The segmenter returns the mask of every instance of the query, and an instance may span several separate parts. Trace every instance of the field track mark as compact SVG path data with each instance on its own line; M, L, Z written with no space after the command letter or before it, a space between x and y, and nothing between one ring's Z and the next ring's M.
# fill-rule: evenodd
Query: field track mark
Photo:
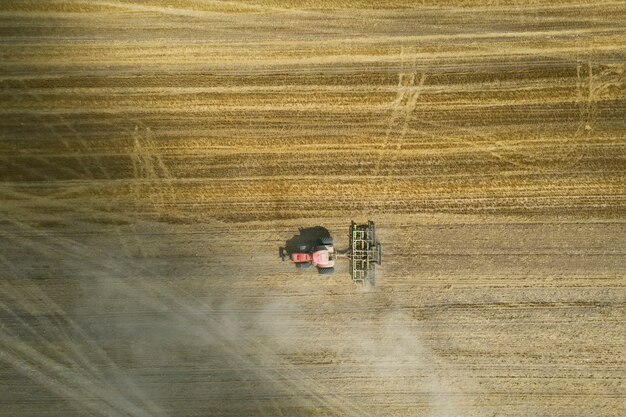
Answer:
M67 333L65 327L59 325L55 325L50 318L46 318L46 323L39 313L33 310L33 306L39 304L28 300L26 295L19 292L6 282L0 285L3 290L4 294L11 297L10 303L17 307L21 307L39 321L46 330L55 334L64 336L65 342L64 348L68 348L78 360L73 359L71 354L65 353L57 353L61 360L67 363L74 371L82 374L86 377L102 381L104 380L102 372L97 368L73 341L72 337ZM56 350L57 346L41 335L40 331L34 328L27 322L8 304L0 300L0 309L8 313L12 318L36 340L39 346L45 349ZM22 297L22 301L17 300ZM17 273L12 276L16 277Z
M127 395L131 393L150 411L152 416L164 416L163 411L140 391L123 370L121 370L105 351L87 335L84 331L75 321L71 319L61 307L37 287L32 287L30 291L37 291L37 305L46 306L52 310L58 320L64 320L50 327L46 323L42 322L46 328L57 328L57 332L64 333L70 342L70 347L74 347L72 342L78 342L87 347L89 352L93 352L107 365L108 369L114 371L118 384L122 384L124 391L113 391L115 395ZM65 238L55 238L55 245L49 244L36 243L30 238L5 235L5 237L14 241L20 246L29 247L33 250L53 259L62 259L71 256L77 259L90 260L99 268L107 268L106 263L102 263L97 257L88 255L90 249L76 241ZM66 328L72 329L77 337L71 337L64 332ZM5 294L10 294L8 283L4 283ZM106 387L112 385L103 380L102 384ZM37 230L28 226L22 225L36 233ZM91 362L85 357L86 363L91 367ZM14 297L21 295L14 292ZM15 221L16 227L21 224ZM53 362L60 367L59 363ZM40 236L45 237L45 235L39 234ZM36 318L41 321L40 317Z
M401 149L403 141L408 131L413 112L414 112L420 95L423 89L426 78L426 73L421 74L419 82L417 86L415 85L416 77L416 62L414 57L412 63L413 71L408 73L402 72L398 74L398 82L396 99L390 104L391 112L388 122L384 140L379 149L379 156L373 170L373 176L379 176L382 162L385 157L385 150L389 146L391 137L396 132L395 147L398 152ZM404 48L402 48L400 53L401 61L401 66L404 67Z
M274 12L281 15L290 14L295 15L316 16L327 16L325 14L310 10L295 9L272 7L240 2L217 0L204 0L204 4L209 4L224 8L224 11L216 10L200 10L178 7L166 7L147 5L142 5L121 1L107 1L95 0L87 2L80 0L81 3L96 4L104 6L112 7L141 12L152 12L167 15L174 15L199 18L220 18L229 17L236 18L245 10L248 14Z
M44 174L38 169L31 167L26 168L22 164L18 164L17 162L12 161L9 156L0 156L0 160L4 163L13 167L16 168L16 172L23 172L30 177L34 174L44 180L48 180L50 178Z
M75 153L66 138L58 132L57 133L56 129L37 113L31 112L31 116L37 120L42 126L45 126L48 131L61 142L68 151L70 151L70 154L74 155ZM82 168L85 175L89 178L94 178L91 172L86 166L81 158L77 157L77 159ZM4 91L8 92L16 100L20 100L9 88L5 86ZM29 92L26 86L27 94L34 98L39 102L41 102L41 98ZM78 177L82 177L76 172L75 173Z
M86 205L73 205L69 208L67 203L62 201L57 201L54 197L61 195L65 192L77 192L86 187L82 185L77 189L65 190L61 189L59 194L54 194L54 196L46 195L47 196L18 191L9 187L0 187L0 195L11 197L18 201L25 201L32 202L33 200L41 204L41 207L49 207L57 209L58 215L60 220L70 210L75 213L83 214L97 218L118 221L123 221L129 223L136 223L139 218L126 214L122 214L107 210L102 206L109 200L98 200L96 207L90 207ZM5 215L15 215L15 207L12 212L10 208L0 206L0 211L4 211ZM25 222L21 222L20 225L30 227ZM17 207L17 210L23 210L23 207Z
M80 149L78 153L71 147L68 141L62 134L58 132L56 128L45 120L40 114L42 112L31 112L30 114L42 125L46 127L64 146L76 159L83 170L84 174L89 178L95 178L94 174L87 166L85 162L86 156L80 156ZM52 112L51 114L59 120L64 127L72 133L83 151L89 152L89 148L82 137L69 121L64 118L61 114ZM31 91L22 79L21 84L27 95L32 96L38 103L44 103L43 99L37 94ZM110 176L99 158L93 158L105 178L110 179ZM15 100L19 102L19 98L5 85L4 90L8 92ZM60 166L61 169L72 172L69 168ZM74 175L79 174L74 171Z
M79 403L97 414L106 416L117 415L123 415L137 417L150 417L150 414L121 396L119 393L109 391L110 384L100 385L89 379L79 375L74 371L57 363L30 346L26 345L14 336L2 330L3 337L0 343L0 359L12 366L29 378L40 384L51 391ZM95 402L88 398L95 398L101 400Z
M58 169L66 173L71 177L78 178L80 178L80 174L76 171L75 170L60 164L56 164L52 162L47 158L44 156L33 156L33 158L55 169Z
M68 174L71 178L76 179L80 179L82 178L81 174L77 171L65 166L60 164L56 164L50 161L50 157L33 155L31 158L40 162L50 167L54 170L59 170ZM42 179L42 180L51 181L49 176L44 174L39 170L31 166L26 170L24 166L10 160L9 156L0 156L0 159L4 161L4 163L14 166L17 170L17 172L22 171L28 176L34 174ZM6 181L4 184L6 185Z
M54 116L60 121L62 125L72 133L83 151L90 151L84 139L73 126L70 122L65 119L61 114L57 113ZM76 157L85 172L89 178L95 178L93 174L89 169L84 162L84 157L77 155ZM21 84L25 91L32 97L40 103L44 103L43 99L38 95L29 90L27 85L22 80ZM99 159L95 158L99 169L106 178L111 178ZM69 150L72 150L66 139L62 138L62 135L56 134L57 137L61 139L65 147ZM47 126L51 132L56 133L51 126L40 117L40 122Z
M114 392L118 393L123 396L130 394L134 396L129 398L140 402L148 409L152 416L165 416L164 412L150 399L140 390L124 370L122 370L103 348L92 339L66 312L39 287L36 287L37 295L37 302L50 306L60 320L62 318L64 322L58 322L57 327L61 329L66 327L72 330L77 337L74 338L67 336L71 346L74 346L73 342L77 341L87 347L88 352L93 352L99 360L103 361L108 370L115 372L116 383L121 385L124 390L120 390L117 386L113 388ZM110 382L103 379L105 384ZM86 251L89 248L85 247ZM90 363L88 358L87 363Z
M139 124L135 126L134 135L134 151L131 157L133 161L133 170L136 178L158 179L169 180L174 179L169 169L163 161L152 138L152 131L150 127L146 126L141 121L135 121ZM140 126L145 133L143 134L140 133Z
M65 319L66 325L42 322L43 326L56 334L63 333L70 342L68 346L77 354L82 361L94 374L83 373L79 364L64 354L65 360L78 366L70 368L62 364L29 346L19 339L19 335L11 334L20 348L25 358L35 359L36 367L43 374L47 373L43 369L47 368L48 374L52 379L57 378L68 390L72 388L72 383L80 383L74 388L75 392L85 388L92 393L91 397L96 397L115 408L120 407L131 415L143 416L143 412L136 411L141 410L136 404L132 403L130 398L123 396L130 392L134 393L153 416L161 416L165 415L151 401L146 399L126 376L99 346L93 342L73 320L53 301L38 287L30 287L38 292L36 303L32 301L26 301L30 306L41 305L52 307L55 316ZM92 362L80 351L75 343L77 339L69 336L66 332L66 328L71 328L79 338L83 338L83 342L88 346L90 352L96 352L107 364L110 370L116 371L116 382L123 384L125 391L118 391L110 382L105 380L95 369ZM24 296L24 301L32 296L19 293L7 281L3 285L6 294L11 294L15 297ZM32 315L41 321L40 315L36 312ZM50 345L45 339L43 346ZM27 311L33 311L27 306ZM31 329L30 332L38 333ZM9 308L9 313L13 311Z
M420 96L423 89L424 83L427 77L425 73L422 73L418 86L413 88L412 91L407 100L407 104L404 109L404 119L402 123L402 129L399 137L400 139L395 147L399 150L401 149L402 142L407 132L407 130L413 114L416 108L418 100Z
M151 180L158 181L159 187L162 191L159 193L160 201L156 203L145 201L153 207L160 206L164 211L166 207L176 215L179 214L175 208L176 202L175 198L176 194L175 181L175 177L172 173L160 154L152 138L152 129L139 121L135 121L137 124L132 135L133 137L133 151L129 156L131 160L133 169L133 191L139 201L144 197L143 180Z
M556 159L552 160L548 167L539 167L546 162L536 160L531 156L526 157L510 152L510 148L505 145L492 134L486 133L476 128L453 125L447 125L429 120L423 120L420 122L445 131L451 129L462 133L456 142L464 143L473 147L480 152L487 152L496 158L519 168L538 173L547 172L555 169L574 168L584 157L586 147L582 144L576 143L567 139L560 139L556 142L560 144ZM588 136L595 126L597 118L597 103L599 91L606 91L610 86L619 85L615 80L603 83L602 87L598 87L598 75L594 75L592 63L587 63L588 73L586 80L582 75L581 65L576 66L576 95L575 99L579 104L579 121L572 137ZM465 135L478 139L479 141L464 139ZM535 141L541 141L538 137ZM605 70L603 75L608 74Z

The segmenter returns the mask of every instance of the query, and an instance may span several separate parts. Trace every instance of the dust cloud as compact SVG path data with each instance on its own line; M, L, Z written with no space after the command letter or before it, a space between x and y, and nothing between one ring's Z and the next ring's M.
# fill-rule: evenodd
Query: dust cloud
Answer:
M171 271L172 263L130 256L122 248L93 246L79 238L40 233L23 239L15 250L35 261L30 265L7 261L0 284L2 320L0 350L0 361L29 381L71 403L79 415L90 414L108 416L156 416L181 415L170 405L178 400L208 401L215 411L250 407L265 408L264 398L274 398L279 391L289 392L289 386L276 386L278 361L267 346L258 344L255 334L268 334L274 345L289 344L289 323L285 316L286 306L270 302L253 311L247 311L236 298L214 295L198 296L181 289ZM181 275L194 273L192 267ZM5 252L10 257L18 253Z
M338 329L335 322L320 326L319 319L331 305L321 306L309 316L298 298L271 291L257 296L233 287L220 287L201 263L163 261L164 252L150 257L146 248L141 256L126 239L126 245L93 246L77 237L43 235L30 241L29 256L38 256L41 263L47 265L48 275L43 279L37 268L16 267L13 274L2 281L2 310L11 319L2 328L1 360L22 376L71 403L79 415L86 410L95 415L158 416L178 416L177 407L184 403L187 410L217 414L271 415L296 411L301 415L368 416L376 397L358 399L355 391L361 382L355 378L354 390L330 389L329 379L354 374L358 368L366 380L407 390L431 417L449 417L460 415L451 392L459 393L459 386L452 386L441 360L429 350L424 342L419 326L401 311L381 312L370 327L353 321ZM181 279L205 274L205 278L192 286ZM356 291L355 304L362 296L379 297L375 291L360 294ZM143 228L165 233L153 224ZM150 236L137 233L135 239L146 239ZM64 277L63 286L58 286L58 277Z
M379 319L363 327L363 323L353 322L346 331L350 347L349 352L345 352L347 357L354 358L354 363L344 363L339 367L360 367L366 369L366 375L375 383L388 385L412 397L420 409L419 413L412 412L412 415L439 417L453 417L465 415L463 408L458 401L458 397L471 390L472 384L464 373L435 353L429 346L420 323L404 311L392 308L389 312L381 312Z

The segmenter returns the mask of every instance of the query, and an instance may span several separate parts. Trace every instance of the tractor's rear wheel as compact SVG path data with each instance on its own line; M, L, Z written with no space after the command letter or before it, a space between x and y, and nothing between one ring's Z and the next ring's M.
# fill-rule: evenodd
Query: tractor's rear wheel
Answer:
M335 271L334 267L319 267L318 270L319 274L324 275L333 274Z
M333 238L329 236L325 236L325 237L320 238L320 241L322 245L332 245L333 243Z

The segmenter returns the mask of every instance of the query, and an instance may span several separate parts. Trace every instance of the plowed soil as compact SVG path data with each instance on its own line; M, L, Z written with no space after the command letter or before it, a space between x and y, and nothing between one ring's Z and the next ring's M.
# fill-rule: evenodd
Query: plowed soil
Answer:
M38 2L19 0L0 4L0 416L223 416L499 416L625 416L626 176L626 2L556 1L305 1L87 0ZM353 286L344 259L333 276L319 276L315 270L300 271L278 258L278 250L303 227L327 227L339 248L346 248L349 222L375 220L384 254L375 289Z

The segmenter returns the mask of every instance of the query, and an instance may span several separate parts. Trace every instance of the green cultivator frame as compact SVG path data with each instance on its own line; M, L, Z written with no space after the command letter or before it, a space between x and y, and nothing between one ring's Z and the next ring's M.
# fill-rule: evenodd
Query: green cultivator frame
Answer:
M353 220L349 232L349 238L350 246L348 252L348 257L350 261L350 272L354 283L362 285L367 283L373 287L375 284L375 264L381 265L382 259L381 245L376 240L376 230L375 225L371 220L366 224L356 224Z

